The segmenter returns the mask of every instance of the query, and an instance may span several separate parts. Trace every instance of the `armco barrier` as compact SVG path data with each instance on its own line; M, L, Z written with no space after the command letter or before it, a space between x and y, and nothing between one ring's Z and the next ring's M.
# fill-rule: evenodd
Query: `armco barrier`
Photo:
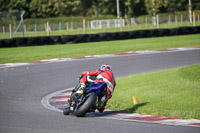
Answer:
M87 42L107 41L116 40L132 39L139 38L156 37L169 36L180 35L195 34L199 34L200 32L200 26L195 26L197 27L181 27L169 29L161 29L141 30L132 31L120 32L104 33L92 34L88 34L72 35L52 36L31 37L20 38L4 39L0 40L0 47L4 48L9 47L29 46L49 45L58 44L69 44Z

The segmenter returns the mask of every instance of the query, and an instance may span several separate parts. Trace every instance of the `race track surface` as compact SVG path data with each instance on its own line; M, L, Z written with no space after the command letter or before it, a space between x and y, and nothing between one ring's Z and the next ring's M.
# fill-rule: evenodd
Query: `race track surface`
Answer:
M78 118L71 116L65 116L61 113L46 109L41 103L42 98L51 93L64 89L72 87L77 83L77 79L81 72L87 70L92 70L98 68L104 63L108 63L112 66L115 76L116 77L120 77L141 73L154 71L171 68L196 64L200 64L200 50L187 50L189 51L184 51L164 53L137 55L133 55L116 57L92 59L80 60L46 64L42 64L23 66L4 68L0 68L0 132L3 133L36 133L40 132L53 133L77 133L81 132L83 133L106 132L112 133L115 132L134 133L132 132L142 133L146 132L151 133L167 133L171 132L182 133L200 133L200 127L193 127L171 126L156 124L134 122L122 121L107 119L102 119L90 117L91 118Z

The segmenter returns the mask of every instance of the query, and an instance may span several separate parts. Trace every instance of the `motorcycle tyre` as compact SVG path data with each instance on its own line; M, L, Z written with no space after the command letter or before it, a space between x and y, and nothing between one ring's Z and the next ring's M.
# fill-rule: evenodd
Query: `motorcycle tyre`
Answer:
M70 108L67 108L63 110L63 114L65 115L69 115L70 113Z
M82 117L93 107L97 100L97 96L94 92L90 92L92 93L89 93L89 97L87 99L83 104L78 110L73 112L73 116L74 115L78 117Z

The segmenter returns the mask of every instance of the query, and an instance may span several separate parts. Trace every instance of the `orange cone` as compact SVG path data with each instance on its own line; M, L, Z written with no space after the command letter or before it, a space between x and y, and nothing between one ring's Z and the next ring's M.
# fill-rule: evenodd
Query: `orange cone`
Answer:
M133 104L138 104L138 101L137 101L135 96L133 96Z

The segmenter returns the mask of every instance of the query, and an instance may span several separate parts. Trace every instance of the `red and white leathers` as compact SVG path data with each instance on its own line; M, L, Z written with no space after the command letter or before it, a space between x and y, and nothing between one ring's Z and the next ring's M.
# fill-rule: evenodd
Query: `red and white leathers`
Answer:
M96 70L92 70L94 71L86 71L81 74L82 78L80 80L80 84L85 84L87 80L88 81L91 80L86 78L90 76L94 76L97 78L92 82L105 82L107 85L107 97L109 100L112 96L112 94L116 85L115 79L113 74L112 71Z

